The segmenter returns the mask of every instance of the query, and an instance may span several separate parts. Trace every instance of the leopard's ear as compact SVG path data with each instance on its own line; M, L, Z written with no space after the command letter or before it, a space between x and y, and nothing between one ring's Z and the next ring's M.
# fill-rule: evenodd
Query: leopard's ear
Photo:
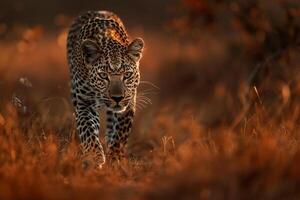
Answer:
M89 65L96 61L100 56L100 50L98 45L94 41L90 40L84 40L81 45L81 49L82 49L83 56L85 63Z
M128 49L128 53L129 57L133 59L136 63L137 62L141 59L142 55L142 53L144 46L144 42L141 38L137 38L135 39L129 44Z

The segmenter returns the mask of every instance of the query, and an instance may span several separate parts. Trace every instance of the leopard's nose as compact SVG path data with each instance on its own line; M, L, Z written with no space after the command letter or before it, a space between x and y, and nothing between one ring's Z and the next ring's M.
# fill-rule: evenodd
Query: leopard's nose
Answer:
M111 96L111 100L112 98L117 104L123 100L124 98L124 96Z

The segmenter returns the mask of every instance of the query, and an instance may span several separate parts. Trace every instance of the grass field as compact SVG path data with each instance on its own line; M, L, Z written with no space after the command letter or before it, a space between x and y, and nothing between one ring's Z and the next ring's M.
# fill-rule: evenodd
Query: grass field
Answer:
M228 41L214 39L208 34L203 34L199 40L186 42L170 36L165 36L140 30L131 30L134 34L143 36L146 43L145 55L141 64L143 82L138 90L146 92L152 102L138 109L133 131L128 147L130 158L115 166L105 165L102 170L84 169L77 157L78 147L73 112L69 97L69 79L65 56L65 30L48 33L39 26L26 29L18 30L15 37L2 40L0 50L0 199L174 199L298 199L300 195L300 151L299 147L300 125L300 66L299 51L285 50L284 56L275 61L281 64L283 70L269 73L260 86L249 86L245 80L252 71L243 66L250 66L249 60L241 61L228 58L231 54L226 47Z

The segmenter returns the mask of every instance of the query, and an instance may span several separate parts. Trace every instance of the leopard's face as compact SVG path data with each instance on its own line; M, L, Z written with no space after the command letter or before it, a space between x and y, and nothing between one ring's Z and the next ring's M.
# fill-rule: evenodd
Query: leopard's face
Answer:
M83 44L83 53L87 67L89 70L89 83L93 90L100 94L97 100L105 104L108 109L117 112L124 112L128 106L136 96L136 91L140 81L139 62L144 44L142 39L137 38L128 47L124 47L111 44L109 48L99 48L90 42L89 40L87 44Z
M93 66L93 70L90 71L90 77L89 81L94 90L100 92L101 96L98 100L104 103L108 109L120 112L124 111L129 104L132 101L136 94L136 90L139 84L140 78L139 68L137 63L126 63L122 64L118 70L114 71L109 66L101 65L97 66Z

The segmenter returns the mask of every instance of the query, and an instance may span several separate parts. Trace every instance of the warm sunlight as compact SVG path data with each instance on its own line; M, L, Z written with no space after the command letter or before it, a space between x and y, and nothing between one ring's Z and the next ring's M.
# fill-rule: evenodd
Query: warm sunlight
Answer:
M89 1L30 1L4 0L0 5L0 199L174 199L298 199L300 195L300 43L300 0L259 0L247 1L187 0L119 1L115 0ZM108 14L99 10L112 11L116 16ZM89 14L84 14L90 10L95 11Z

